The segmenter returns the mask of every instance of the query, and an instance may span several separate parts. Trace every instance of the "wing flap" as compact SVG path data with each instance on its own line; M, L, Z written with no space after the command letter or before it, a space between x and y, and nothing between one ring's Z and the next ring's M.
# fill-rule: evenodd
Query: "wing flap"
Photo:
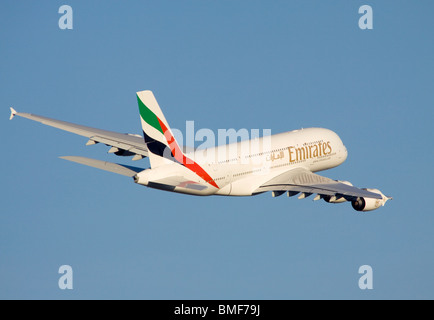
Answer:
M278 191L287 191L307 193L315 193L326 196L335 196L338 198L344 197L349 199L361 197L369 198L382 199L382 195L361 189L333 180L313 173L303 168L297 168L279 175L263 184L253 192Z

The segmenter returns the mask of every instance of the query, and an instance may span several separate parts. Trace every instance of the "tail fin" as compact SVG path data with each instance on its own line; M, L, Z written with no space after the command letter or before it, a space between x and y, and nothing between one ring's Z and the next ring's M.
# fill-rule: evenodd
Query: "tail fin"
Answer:
M175 139L171 130L152 92L150 91L142 91L137 93L141 121L145 142L147 145L151 168L155 168L164 164L175 162L189 169L215 188L219 188L212 177L197 163L184 155Z
M172 161L183 163L182 159L185 157L178 145L162 112L152 92L148 90L146 91L137 92L137 97L141 119L142 126L145 142L149 151L149 156L151 168L154 168L171 162Z

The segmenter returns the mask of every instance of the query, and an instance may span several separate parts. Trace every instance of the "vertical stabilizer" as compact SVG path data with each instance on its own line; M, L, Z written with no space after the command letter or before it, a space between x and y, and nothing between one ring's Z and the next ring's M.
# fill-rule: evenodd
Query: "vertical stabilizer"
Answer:
M148 90L145 91L137 92L137 97L145 142L149 151L149 156L151 167L154 168L171 162L178 158L182 159L183 155L177 143L174 138L169 126L152 92Z
M166 164L175 162L187 168L196 174L212 186L218 189L219 188L212 177L197 163L184 155L175 139L171 130L152 92L150 91L137 92L137 96L140 113L143 132L146 145L147 145L151 168L155 168Z

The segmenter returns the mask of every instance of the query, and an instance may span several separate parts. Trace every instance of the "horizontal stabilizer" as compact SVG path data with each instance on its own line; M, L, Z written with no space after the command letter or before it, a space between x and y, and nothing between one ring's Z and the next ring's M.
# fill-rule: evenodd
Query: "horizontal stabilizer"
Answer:
M158 188L154 185L158 185L170 187L174 189L175 187L195 190L199 190L199 191L209 188L206 185L189 180L184 177L180 176L172 176L168 177L153 181L151 181L149 186L156 188Z
M96 168L125 176L132 177L145 169L125 165L108 162L99 160L82 157L76 156L65 156L59 158L88 166Z

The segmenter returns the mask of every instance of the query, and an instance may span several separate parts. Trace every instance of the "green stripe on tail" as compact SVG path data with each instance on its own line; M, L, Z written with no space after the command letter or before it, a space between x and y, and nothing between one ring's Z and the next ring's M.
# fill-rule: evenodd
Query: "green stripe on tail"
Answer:
M158 118L141 100L137 94L137 98L139 107L139 111L142 118L145 122L159 131L164 135L163 129L162 129Z

